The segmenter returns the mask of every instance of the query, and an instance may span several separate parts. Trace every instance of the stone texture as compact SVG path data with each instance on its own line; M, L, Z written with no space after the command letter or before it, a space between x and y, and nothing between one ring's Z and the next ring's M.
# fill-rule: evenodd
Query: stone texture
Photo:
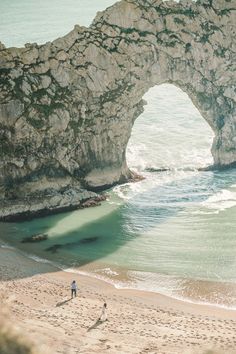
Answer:
M24 111L24 106L19 99L14 99L16 100L11 100L6 103L2 103L0 106L0 123L7 127L11 126L15 126L14 125L16 121Z
M76 188L69 189L57 193L56 195L53 193L38 193L33 196L29 199L27 198L23 198L19 199L14 202L10 201L4 201L0 212L0 216L1 220L8 221L15 221L25 219L30 219L34 217L45 215L50 215L59 212L77 209L97 205L106 198L103 196L98 196L93 192L86 191L82 189ZM84 204L88 202L88 205Z
M212 150L215 165L220 167L230 165L236 162L236 31L236 0L199 0L195 2L189 0L179 2L155 0L122 0L103 12L98 13L91 26L87 28L76 25L74 29L64 37L42 45L28 44L23 48L6 48L0 42L0 130L1 134L0 147L0 195L2 200L28 198L39 190L46 192L53 185L55 199L61 188L74 188L101 189L129 179L132 175L126 163L125 151L134 121L141 113L145 102L141 99L150 87L164 83L174 84L186 92L203 117L208 122L215 134Z

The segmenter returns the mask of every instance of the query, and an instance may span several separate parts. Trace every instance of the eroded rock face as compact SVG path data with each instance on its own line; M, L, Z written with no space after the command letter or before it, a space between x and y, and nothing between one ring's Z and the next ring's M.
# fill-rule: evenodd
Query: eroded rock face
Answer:
M77 26L66 36L44 45L28 44L23 48L6 48L0 43L0 128L1 138L0 145L1 163L0 182L2 199L21 198L48 189L59 190L68 186L92 189L102 188L128 179L131 175L126 163L125 153L134 120L142 113L144 102L142 98L150 87L164 83L172 83L186 92L215 133L215 137L212 149L215 164L221 166L236 163L236 0L200 0L196 2L186 0L178 2L155 0L122 0L106 10L98 14L89 28Z

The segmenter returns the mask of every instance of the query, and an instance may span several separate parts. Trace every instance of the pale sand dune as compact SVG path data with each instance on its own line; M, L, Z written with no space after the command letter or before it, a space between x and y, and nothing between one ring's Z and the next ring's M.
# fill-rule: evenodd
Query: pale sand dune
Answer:
M186 303L153 293L129 290L118 290L106 283L92 278L58 271L54 268L46 264L40 264L25 257L16 251L0 248L0 293L6 300L11 309L11 322L17 325L36 345L45 354L63 353L68 354L82 353L86 354L99 353L114 353L187 354L214 353L208 350L212 350L216 353L236 353L236 312L207 306ZM70 300L70 284L74 277L77 281L80 289L77 299ZM104 300L108 303L108 321L103 323L97 322Z

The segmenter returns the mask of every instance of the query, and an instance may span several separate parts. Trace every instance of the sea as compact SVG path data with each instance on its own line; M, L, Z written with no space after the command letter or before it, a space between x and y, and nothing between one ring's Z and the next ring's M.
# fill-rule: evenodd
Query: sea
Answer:
M126 153L127 163L130 168L145 177L143 181L116 186L108 191L108 199L98 207L70 212L19 223L0 223L1 247L15 247L27 257L32 258L38 262L51 262L67 272L71 272L73 278L78 274L84 274L105 280L118 288L130 288L150 291L168 296L190 302L222 307L236 309L236 169L220 170L203 170L212 164L211 146L214 135L210 127L185 93L173 85L164 84L150 89L143 97L147 102L144 113L139 116L134 124ZM0 40L7 46L22 46L28 42L44 43L67 34L77 24L89 26L96 14L116 2L111 0L11 0L0 0ZM39 233L47 233L48 240L36 244L22 243L23 238Z

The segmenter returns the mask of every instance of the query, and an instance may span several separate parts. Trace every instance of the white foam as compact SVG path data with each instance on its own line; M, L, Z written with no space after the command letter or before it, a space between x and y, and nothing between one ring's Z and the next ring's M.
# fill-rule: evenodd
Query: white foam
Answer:
M103 273L109 276L115 277L119 275L120 274L108 267L106 268L98 269L94 272L98 273L96 272L101 273Z
M23 252L26 257L35 261L38 263L51 264L56 266L56 263L54 263L46 259L39 257L35 255L29 254L25 254L27 253Z
M206 208L215 210L222 211L226 209L232 208L232 207L236 206L236 192L224 189L211 196L205 201L201 203L202 206Z
M109 276L110 268L98 269L93 272L88 272L79 270L75 268L64 268L63 271L75 274L86 276L100 280L101 280L113 286L117 289L123 290L122 289L142 291L146 291L159 294L184 302L208 306L230 310L236 310L236 306L230 306L218 303L211 302L198 300L193 300L188 298L184 296L180 296L175 293L182 288L181 284L182 280L171 276L167 276L154 273L147 272L133 271L128 271L128 274L131 279L126 281L121 281L115 280ZM97 273L103 270L109 270L105 276ZM120 275L116 272L110 271L118 275Z
M137 278L132 280L124 281L119 281L112 279L109 277L98 274L90 273L92 272L77 271L74 269L67 269L66 271L87 276L101 280L106 282L110 284L116 288L122 290L122 289L142 291L146 291L163 295L168 297L174 299L184 302L226 309L227 310L236 310L236 306L230 306L218 303L211 302L198 300L193 300L184 296L180 296L176 294L177 291L182 289L181 282L183 281L174 277L169 276L165 276L153 273L147 272L129 271L128 274L129 276ZM156 281L158 276L158 282Z
M165 171L159 174L152 173L148 172L142 172L142 175L145 179L135 183L132 182L117 186L113 188L114 193L116 193L121 199L125 200L129 200L137 195L148 191L154 188L162 186L169 183L178 181L186 178L190 178L194 176L199 174L199 170L179 170L175 170Z
M64 271L64 272L76 274L84 276L86 276L100 280L101 280L116 287L117 283L112 279L105 275L97 274L95 269L95 273L87 271L83 271L75 268L71 268L63 267L60 269Z
M188 213L194 215L210 215L217 214L215 215L219 214L220 211L219 210L205 211L200 210L196 210L194 211L190 211L192 212L187 211L186 213Z
M0 248L4 249L15 250L16 248L5 243L4 243L0 245Z

